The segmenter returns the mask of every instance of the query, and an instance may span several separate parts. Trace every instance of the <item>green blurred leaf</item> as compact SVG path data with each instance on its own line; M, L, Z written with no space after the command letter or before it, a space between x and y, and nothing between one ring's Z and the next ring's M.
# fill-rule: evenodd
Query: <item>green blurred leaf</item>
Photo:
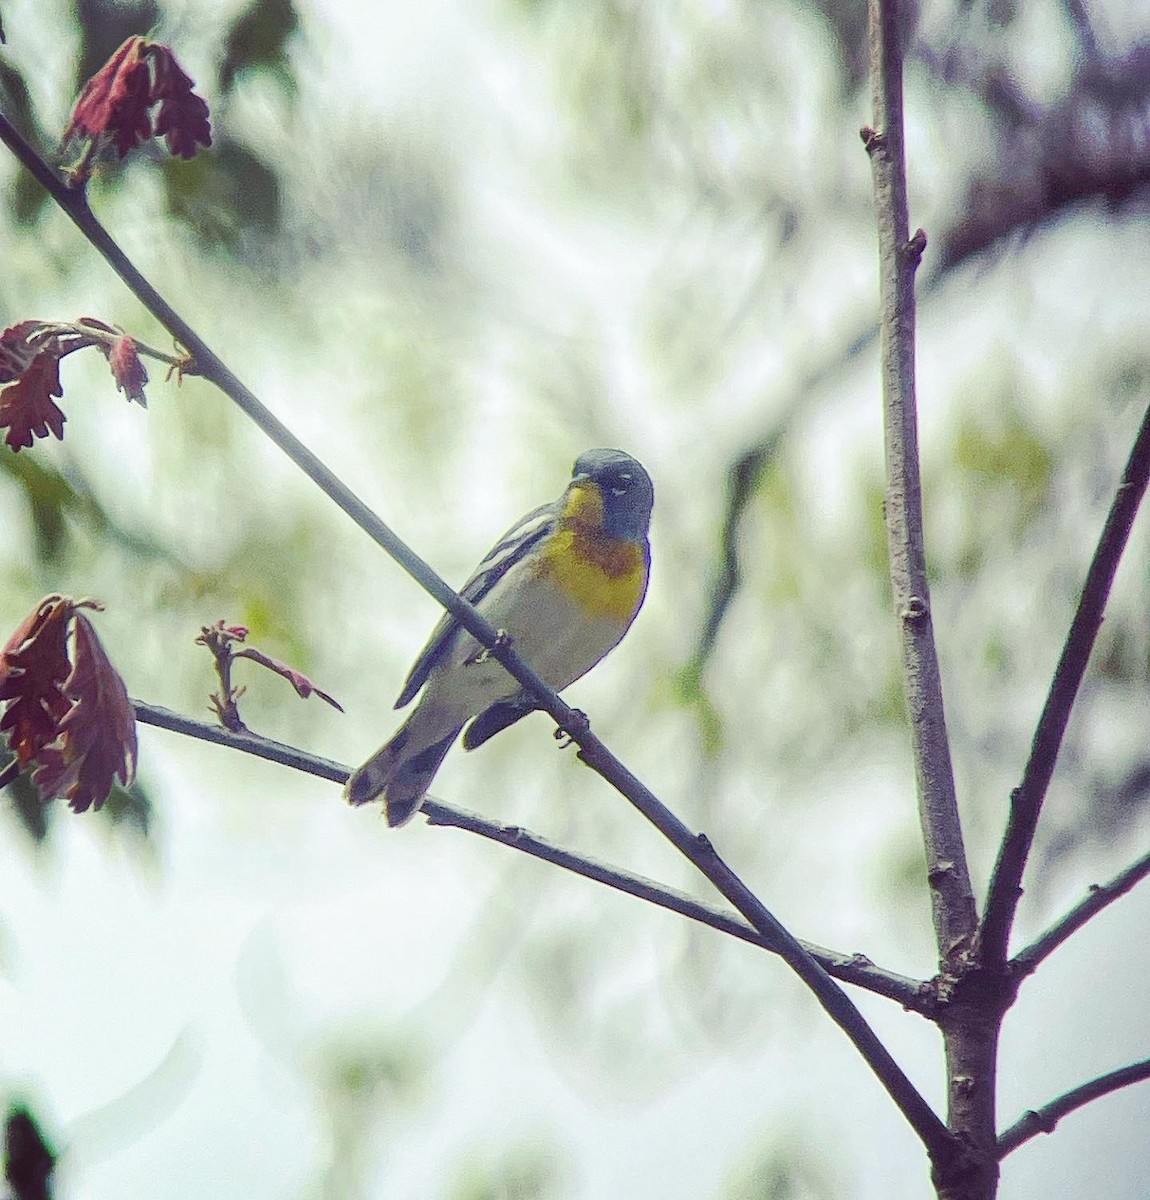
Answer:
M959 470L998 489L1004 484L1016 488L1019 505L1017 532L1021 533L1034 517L1049 501L1054 462L1051 448L1015 413L1006 413L1001 427L991 429L970 422L961 426L955 439L953 453Z
M36 846L42 845L47 838L54 810L51 805L44 804L30 781L30 773L25 770L4 791L22 828Z
M114 826L134 835L139 843L148 843L154 830L154 809L146 789L137 781L128 789L115 785L101 812ZM25 770L4 791L23 830L35 845L40 846L46 842L56 819L57 805L40 801L37 790L31 782L31 772Z
M31 453L0 455L0 470L14 479L24 492L32 521L37 557L46 564L57 564L66 554L67 527L66 516L84 509L93 517L99 533L107 530L100 528L99 511L86 505L76 490L60 473L44 465Z
M697 658L681 670L672 682L672 697L677 704L691 712L695 720L704 753L708 758L716 758L723 750L725 743L725 729L721 713L705 687L702 680L703 664Z
M124 40L133 35L147 35L159 19L159 8L155 0L75 0L75 16L80 26L81 38L80 52L77 62L76 85L75 89L77 96L89 78L98 71Z
M142 559L181 565L171 551L150 536L120 526L94 495L83 476L73 467L66 473L45 465L32 451L19 454L0 453L0 475L8 474L25 494L32 523L37 557L46 565L58 566L71 551L70 536L72 522L82 523L85 534L92 540L104 540Z
M733 1180L723 1194L725 1200L830 1200L843 1195L842 1184L826 1161L812 1154L809 1147L815 1143L813 1138L802 1136L796 1133L773 1133L768 1143Z
M44 143L43 133L36 119L26 81L17 67L0 59L0 106L19 131L36 146ZM46 191L27 171L20 169L8 194L8 204L16 223L20 225L33 225L45 209L48 198Z
M288 43L299 27L299 17L292 0L255 0L232 24L225 42L223 59L219 71L219 87L226 93L232 90L239 74L248 69L257 68L269 69L279 76L292 94L296 89L296 81L290 67Z
M280 184L277 172L249 149L222 134L214 147L190 160L166 158L159 164L164 178L169 212L188 226L206 250L234 251L253 240L261 242L279 231L282 212Z
M128 789L115 784L101 811L107 815L114 825L137 837L142 842L148 842L154 830L154 807L144 786L137 780Z
M464 1163L456 1168L455 1177L448 1193L450 1200L552 1200L570 1190L565 1186L566 1172L554 1151L547 1146L536 1144L505 1151L494 1158L489 1147L484 1145L469 1155Z

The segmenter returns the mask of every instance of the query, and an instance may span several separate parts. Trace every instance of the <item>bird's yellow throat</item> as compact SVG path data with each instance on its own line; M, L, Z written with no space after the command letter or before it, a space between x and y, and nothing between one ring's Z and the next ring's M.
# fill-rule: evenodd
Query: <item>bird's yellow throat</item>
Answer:
M575 602L596 615L626 623L631 620L644 595L647 571L646 556L642 544L608 537L603 530L604 511L601 491L595 483L577 483L569 489L558 527L539 557L538 574L550 578Z

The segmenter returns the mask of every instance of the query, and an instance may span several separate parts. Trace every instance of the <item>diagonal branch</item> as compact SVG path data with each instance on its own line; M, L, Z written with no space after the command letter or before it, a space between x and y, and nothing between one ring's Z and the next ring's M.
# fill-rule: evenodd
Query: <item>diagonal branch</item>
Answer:
M513 647L473 606L457 594L288 429L252 393L143 276L93 214L82 189L70 189L0 113L0 137L33 174L140 301L193 356L196 372L222 390L287 456L473 635L580 747L580 757L634 805L716 887L763 937L777 947L780 956L813 992L821 1005L852 1041L936 1161L952 1156L953 1141L948 1131L844 992L777 920L717 852L706 835L696 835L629 771L588 727L586 718L567 705L515 652Z
M774 953L776 948L734 913L707 904L657 882L561 847L521 827L501 825L466 810L429 797L421 810L430 824L461 829L540 859ZM133 701L137 719L146 724L247 753L341 785L350 773L345 766L248 731L233 732L220 725L192 719L155 705ZM877 967L863 954L846 954L803 941L801 945L830 975L899 1003L904 1008L930 1018L938 1006L933 985Z
M1150 478L1150 408L1146 410L1084 582L1082 592L1038 723L1020 786L1012 793L1009 818L991 880L980 939L985 963L992 968L1005 963L1010 933L1021 894L1021 880L1065 732L1102 621L1106 602L1136 515Z
M1041 963L1089 920L1132 889L1150 874L1150 851L1108 883L1091 887L1087 896L1076 905L1034 942L1014 957L1009 964L1012 976L1019 981L1034 973Z
M873 169L880 266L880 357L882 374L887 486L884 506L894 604L899 626L903 672L935 929L940 960L945 965L957 962L977 931L977 916L959 819L927 580L915 392L915 274L925 246L925 233L909 237L903 125L901 22L897 0L869 0L870 72L876 128L862 131Z
M1051 1133L1063 1117L1097 1099L1127 1086L1150 1079L1150 1059L1145 1059L1100 1076L1071 1090L1037 1110L1028 1111L998 1138L997 1151L1001 1160L1024 1143L1041 1133Z

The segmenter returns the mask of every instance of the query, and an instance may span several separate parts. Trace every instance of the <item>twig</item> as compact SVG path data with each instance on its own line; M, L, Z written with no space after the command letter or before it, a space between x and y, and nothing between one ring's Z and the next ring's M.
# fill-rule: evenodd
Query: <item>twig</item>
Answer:
M501 824L429 796L421 809L430 824L461 829L540 859L775 953L778 949L734 913L704 903L654 881L563 848L520 827ZM247 753L341 785L350 773L343 765L253 733L235 733L217 725L189 718L155 705L133 701L137 717L143 723ZM802 941L803 948L833 976L899 1003L906 1009L930 1018L938 1004L931 984L879 968L862 954L846 954Z
M1019 981L1031 975L1046 958L1089 920L1129 891L1150 874L1150 851L1106 884L1092 886L1087 896L1071 909L1042 935L1013 958L1009 965L1012 976Z
M992 969L1005 963L1010 934L1021 893L1021 880L1069 718L1099 630L1108 596L1137 512L1150 478L1150 407L1140 427L1110 509L1083 586L1082 592L1038 723L1020 785L1011 795L1009 818L990 883L980 940L984 960Z
M685 855L765 938L778 946L780 955L812 991L822 1006L850 1038L935 1159L951 1153L951 1135L846 995L720 857L705 835L696 835L655 797L588 728L585 720L552 691L472 605L457 594L260 402L142 275L92 213L83 190L68 187L0 113L0 136L144 305L192 355L197 373L223 391L271 440L476 638L581 748L580 757L617 789Z
M1145 1059L1100 1076L1071 1090L1038 1109L1027 1112L998 1138L997 1146L998 1158L1002 1159L1027 1141L1041 1133L1051 1133L1063 1117L1094 1100L1127 1086L1150 1079L1150 1059Z
M909 237L903 134L902 62L898 0L869 0L870 72L876 128L861 131L873 168L880 263L880 356L882 373L887 484L885 509L892 588L900 632L903 672L935 929L941 963L957 963L974 938L977 916L959 819L931 612L925 553L915 391L915 273L926 242L921 230Z

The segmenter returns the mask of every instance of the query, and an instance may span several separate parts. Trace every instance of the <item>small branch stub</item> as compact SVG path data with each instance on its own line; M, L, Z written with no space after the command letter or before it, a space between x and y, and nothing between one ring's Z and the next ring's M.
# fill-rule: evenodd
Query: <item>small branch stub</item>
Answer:
M928 606L926 600L919 596L910 596L900 611L900 617L903 621L912 622L918 622L924 620L928 614ZM951 863L952 871L955 865Z
M886 136L868 125L860 128L860 136L868 155L875 156L884 153L886 149Z
M929 241L924 230L920 226L906 243L905 252L908 263L916 270L919 265Z
M562 726L557 726L552 736L559 744L561 749L565 749L575 742L577 738L585 736L590 730L590 721L585 713L577 709L572 709L568 718Z

